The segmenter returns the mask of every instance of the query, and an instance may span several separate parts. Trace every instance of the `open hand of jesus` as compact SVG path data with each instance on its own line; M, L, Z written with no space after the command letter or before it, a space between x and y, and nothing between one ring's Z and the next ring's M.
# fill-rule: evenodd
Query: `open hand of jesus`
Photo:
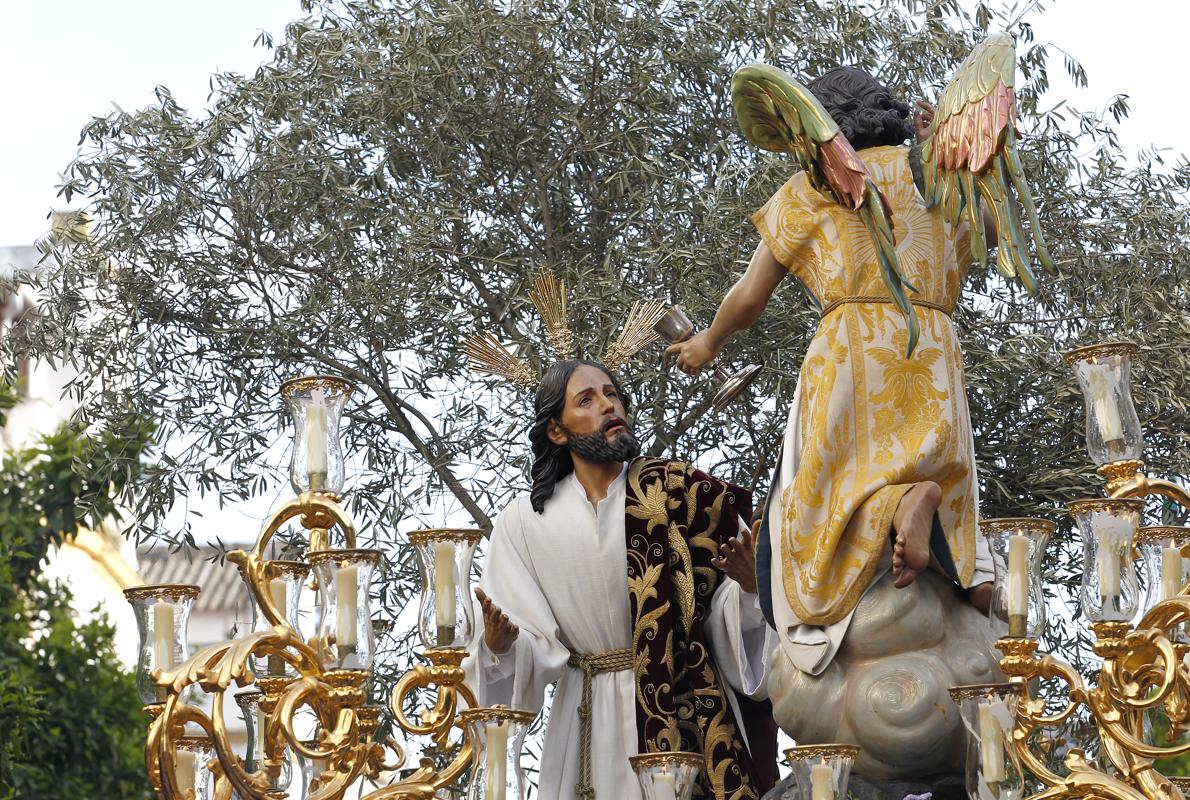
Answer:
M507 652L512 646L519 634L519 628L509 620L508 616L480 589L476 587L475 594L480 602L483 616L485 644L490 652L496 655L500 655Z
M745 592L754 595L757 591L757 582L754 540L759 531L760 521L753 523L752 531L745 531L731 539L720 547L720 555L713 560L713 564L739 583Z

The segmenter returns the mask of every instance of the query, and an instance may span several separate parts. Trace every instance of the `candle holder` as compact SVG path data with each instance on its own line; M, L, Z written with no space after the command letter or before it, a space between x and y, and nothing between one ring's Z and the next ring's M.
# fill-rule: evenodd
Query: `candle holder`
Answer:
M1012 745L1011 734L1015 721L1016 708L1025 688L1022 683L1001 683L997 684L958 686L950 687L950 695L959 708L967 736L965 783L970 800L1020 800L1024 791L1023 775Z
M133 608L138 628L139 644L136 677L137 686L142 702L148 705L164 702L164 691L153 678L155 671L168 672L184 662L188 656L187 634L190 612L200 590L196 585L162 584L134 587L124 590L124 596Z
M1047 543L1057 527L1049 520L1033 518L992 518L980 520L980 531L988 540L994 563L995 579L990 615L998 634L1016 638L1039 638L1045 631L1045 605L1040 570Z
M747 389L763 368L759 365L748 365L732 375L715 359L708 364L718 380L722 384L713 401L714 411L721 411ZM654 331L670 344L682 342L692 337L695 331L693 323L681 308L673 305L654 326Z
M265 568L269 597L275 609L293 630L300 635L301 630L299 616L301 592L312 568L306 562L273 560L266 562ZM279 655L271 654L265 657L253 657L251 662L254 670L259 674L272 676L295 675L297 671ZM253 603L253 632L269 632L274 627L256 603Z
M371 669L374 656L374 645L370 609L370 589L372 574L380 562L380 551L372 549L334 549L307 552L306 557L315 572L318 582L318 624L314 639L324 668L335 670L367 671Z
M1139 605L1139 590L1134 561L1133 541L1143 512L1144 502L1136 499L1095 498L1075 501L1066 505L1082 536L1084 565L1080 607L1091 622L1128 622L1135 615Z
M180 740L188 730L201 731L211 742L218 759L208 760L214 781L211 797L232 800L285 800L297 760L325 761L326 768L303 784L307 790L316 779L319 800L429 798L461 781L475 751L466 727L459 736L458 710L477 705L461 667L467 650L451 646L426 652L426 662L405 671L385 701L397 727L406 735L432 739L421 751L445 754L448 764L425 758L405 778L390 779L406 765L406 751L393 737L379 738L382 706L367 703L376 646L368 607L371 575L381 558L378 551L357 549L356 526L336 494L342 464L334 440L338 398L324 394L319 407L328 407L328 436L310 438L328 444L327 481L295 482L300 494L273 511L250 550L231 550L226 559L237 566L266 625L201 648L185 662L185 624L194 587L163 587L143 587L128 594L139 618L141 660L138 678L146 695L148 722L144 762L150 783L162 800L195 800L193 792L178 788L175 769ZM289 522L299 520L310 541L306 564L289 565L265 558L273 538ZM308 642L299 632L295 610L306 570L316 571L309 584L317 593L318 625ZM235 695L250 734L247 755L234 751L225 710L227 692L249 686L256 688ZM317 378L313 384L287 384L285 394L300 406L302 392L329 388ZM175 611L153 611L158 599L187 601ZM163 634L162 658L154 658L152 637L159 629ZM186 703L187 696L201 688L210 703ZM307 455L295 458L297 475L305 474ZM334 533L340 534L343 550L329 547ZM468 559L458 576L465 581L471 564ZM286 596L282 601L276 580L283 579ZM169 671L155 667L176 660Z
M235 694L234 699L240 710L241 718L245 726L246 740L246 752L244 760L244 768L249 773L255 772L261 763L263 740L258 730L260 719L260 702L262 695L261 691L255 689Z
M637 777L640 787L642 800L687 800L691 797L704 764L704 756L696 753L669 751L662 751L630 756L629 762Z
M796 784L798 800L845 800L851 767L860 752L858 746L841 744L821 744L794 747L785 751L786 762L792 769Z
M1136 345L1129 342L1109 342L1079 348L1065 353L1064 358L1075 374L1083 394L1086 407L1086 442L1089 457L1098 466L1123 461L1139 460L1143 452L1143 432L1132 400L1130 386L1130 369L1132 360L1138 351Z
M475 547L482 538L482 531L474 529L424 529L411 532L408 538L418 554L421 569L422 589L419 601L419 632L423 644L427 649L440 648L466 648L474 632L470 582L471 568Z
M534 712L497 706L487 708L472 708L459 712L459 720L467 728L469 739L475 745L471 757L470 785L466 796L467 800L525 800L526 781L520 761L525 735L536 716Z
M292 780L292 766L287 758L278 758L275 751L271 762L266 744L266 732L269 716L264 705L275 709L275 702L268 703L265 691L251 690L235 695L235 700L240 709L246 732L246 756L244 760L244 768L247 773L265 772L261 779L261 786L267 786L270 790L282 792L288 788ZM269 687L283 686L289 681L285 678L272 677L263 679ZM270 762L274 768L269 769Z
M339 439L340 418L345 405L355 390L349 382L333 376L315 375L292 379L283 383L280 390L295 423L295 433L290 465L290 481L296 493L313 492L324 492L336 495L341 492L344 481L344 458Z
M182 798L192 800L212 800L212 774L208 764L215 754L213 744L208 736L201 734L188 734L179 738L176 749L174 779Z
M1144 597L1144 609L1147 613L1156 603L1182 595L1190 575L1190 559L1185 555L1190 547L1190 528L1169 526L1139 527L1135 537L1136 547L1140 551L1146 579L1146 589ZM1181 643L1189 643L1181 627L1168 632L1172 640Z
M1128 361L1136 350L1132 345L1111 344L1080 349L1068 355L1086 396L1088 449L1106 480L1109 498L1077 501L1068 505L1082 538L1085 557L1079 603L1093 635L1090 647L1100 664L1089 676L1054 654L1039 652L1036 638L999 638L1000 667L1016 688L995 690L994 697L1005 701L1005 708L990 708L994 695L988 687L972 692L972 699L986 697L990 706L982 714L996 721L1009 757L980 770L972 797L1020 797L1015 774L1018 768L1037 787L1028 800L1183 800L1184 782L1161 774L1157 759L1178 758L1190 754L1190 647L1173 633L1190 623L1190 598L1179 590L1170 597L1184 565L1171 558L1166 561L1167 588L1161 587L1162 554L1183 542L1181 530L1138 530L1146 497L1161 495L1190 511L1190 492L1172 481L1148 478L1139 459L1141 435L1128 394ZM1132 626L1140 600L1134 560L1134 542L1147 556L1149 607ZM1095 754L1093 761L1082 747L1054 747L1076 724ZM965 710L964 723L977 734L979 717ZM1002 782L988 779L1003 771ZM978 744L993 751L996 742Z

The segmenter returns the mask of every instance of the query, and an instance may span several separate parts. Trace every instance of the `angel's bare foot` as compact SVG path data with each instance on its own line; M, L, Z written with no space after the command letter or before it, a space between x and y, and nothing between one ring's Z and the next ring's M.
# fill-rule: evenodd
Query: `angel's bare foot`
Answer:
M893 583L896 588L905 588L915 581L919 572L928 566L930 559L929 542L933 518L941 502L941 488L936 482L928 481L916 484L902 497L894 514L893 527L896 533L893 555L892 573L897 580Z

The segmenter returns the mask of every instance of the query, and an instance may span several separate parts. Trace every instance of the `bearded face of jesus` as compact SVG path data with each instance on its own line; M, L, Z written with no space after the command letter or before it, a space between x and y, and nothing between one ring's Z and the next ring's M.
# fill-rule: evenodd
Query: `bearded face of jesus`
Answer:
M628 420L631 403L614 376L598 363L581 360L573 360L553 365L543 376L534 400L535 420L528 433L533 453L531 501L535 511L541 514L557 482L573 471L575 458L608 463L629 460L637 456L640 449Z
M566 446L574 457L596 462L623 462L639 456L640 448L627 417L624 400L617 385L605 371L591 365L583 364L576 368L568 381L563 409L550 433L550 439L555 445Z

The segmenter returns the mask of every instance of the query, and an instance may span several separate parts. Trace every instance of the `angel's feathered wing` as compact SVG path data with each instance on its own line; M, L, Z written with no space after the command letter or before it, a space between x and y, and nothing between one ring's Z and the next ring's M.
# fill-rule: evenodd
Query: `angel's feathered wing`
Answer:
M1018 204L1027 216L1038 261L1049 271L1054 268L1044 240L1016 148L1017 128L1014 88L1016 65L1014 41L1008 34L994 34L976 47L962 63L940 97L929 137L922 145L923 194L930 206L939 205L949 223L956 224L965 212L971 225L973 250L982 265L986 263L988 250L983 231L982 206L985 202L995 218L998 237L997 269L1007 277L1017 277L1031 295L1036 287Z
M745 137L754 144L767 150L792 154L817 190L841 205L857 212L872 237L884 280L894 303L903 313L908 330L908 354L912 354L918 338L917 318L904 289L917 290L903 279L897 257L889 207L868 175L866 167L829 114L807 88L782 70L767 65L753 64L738 69L732 78L732 99L738 122Z

